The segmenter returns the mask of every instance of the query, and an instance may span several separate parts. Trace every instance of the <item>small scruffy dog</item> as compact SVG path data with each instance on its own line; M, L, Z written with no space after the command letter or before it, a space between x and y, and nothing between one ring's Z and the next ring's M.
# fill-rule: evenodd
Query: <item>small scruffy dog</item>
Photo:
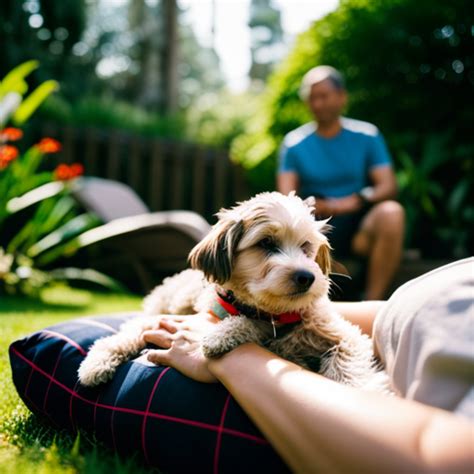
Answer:
M328 221L316 221L314 217L314 199L302 200L293 193L288 196L273 192L259 194L229 210L222 210L217 214L218 221L211 231L191 252L189 258L193 270L187 270L167 279L144 300L144 311L148 316L139 317L124 324L118 334L95 341L79 370L79 378L82 385L93 386L110 379L119 365L140 353L145 347L143 332L157 327L156 314L186 314L208 311L220 318L213 331L202 339L202 351L206 357L218 357L246 342L257 342L282 357L319 373L335 381L357 387L385 391L388 387L388 378L374 360L371 340L356 327L335 312L329 300L330 245L322 232Z

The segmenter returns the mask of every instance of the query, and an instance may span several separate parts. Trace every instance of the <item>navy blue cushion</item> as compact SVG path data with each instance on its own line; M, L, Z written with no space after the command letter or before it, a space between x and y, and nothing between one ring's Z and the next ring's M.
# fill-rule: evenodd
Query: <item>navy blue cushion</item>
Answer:
M147 365L139 359L122 364L112 381L92 389L78 384L77 370L88 349L96 339L116 332L120 325L133 315L127 314L78 319L64 322L37 332L13 343L10 347L10 358L14 383L20 396L31 411L57 427L75 432L79 429L88 432L122 456L139 455L149 465L167 472L231 473L236 472L289 472L286 466L225 388L220 384L206 384L193 381L171 368Z

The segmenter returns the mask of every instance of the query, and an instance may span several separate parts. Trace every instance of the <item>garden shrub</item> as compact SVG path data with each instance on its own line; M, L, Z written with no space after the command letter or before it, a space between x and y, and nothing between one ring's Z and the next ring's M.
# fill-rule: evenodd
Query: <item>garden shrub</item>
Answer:
M10 126L2 129L10 120L17 124L24 124L49 94L56 89L55 81L46 81L29 94L25 79L39 64L35 61L29 61L18 66L3 78L0 85L0 293L37 295L43 287L59 280L84 280L117 290L123 290L121 286L108 277L90 269L66 268L43 268L65 255L65 244L82 233L101 223L99 217L87 212L80 214L77 203L70 195L74 180L84 173L80 163L58 165L54 171L40 171L40 165L45 154L58 152L62 145L54 139L46 137L22 153L16 144L23 138L23 130ZM21 215L20 219L13 219Z

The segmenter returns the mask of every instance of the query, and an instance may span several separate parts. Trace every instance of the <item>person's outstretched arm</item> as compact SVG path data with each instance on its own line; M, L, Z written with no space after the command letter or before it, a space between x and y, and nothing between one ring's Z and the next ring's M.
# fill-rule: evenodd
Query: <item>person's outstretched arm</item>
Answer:
M371 301L351 302L333 302L331 303L336 311L342 316L353 324L359 326L362 332L370 336L372 335L373 329L373 324L377 313L386 303L385 301L377 300L369 300Z
M209 362L209 369L227 388L266 436L275 448L295 472L426 472L471 472L474 467L474 426L448 413L410 401L377 393L367 392L339 384L284 360L253 344L248 344L240 347L220 359Z
M217 360L208 360L201 354L199 342L202 332L193 329L194 321L177 322L172 320L162 323L162 329L147 334L146 340L171 349L151 351L149 357L153 362L171 366L197 380L222 382L294 472L302 473L317 472L398 472L472 472L474 465L474 425L447 412L403 399L344 386L289 362L254 344L245 344Z

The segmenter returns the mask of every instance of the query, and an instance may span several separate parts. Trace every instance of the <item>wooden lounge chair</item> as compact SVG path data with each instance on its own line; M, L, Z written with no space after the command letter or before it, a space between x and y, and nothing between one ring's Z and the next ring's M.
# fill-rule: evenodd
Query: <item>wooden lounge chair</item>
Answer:
M91 229L80 236L81 247L87 247L87 254L90 259L89 265L118 279L131 289L146 293L166 276L187 268L187 258L189 251L209 232L211 225L197 213L183 210L155 212L151 213L137 194L125 184L110 180L92 177L85 177L78 180L74 187L73 196L86 210L93 212L105 223L101 226Z

